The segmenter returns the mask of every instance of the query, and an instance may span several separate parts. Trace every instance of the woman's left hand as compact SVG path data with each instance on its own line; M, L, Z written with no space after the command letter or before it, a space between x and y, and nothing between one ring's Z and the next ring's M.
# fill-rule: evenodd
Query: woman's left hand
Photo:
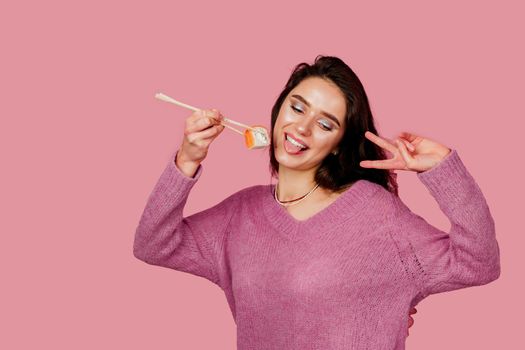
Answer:
M366 168L390 169L423 172L433 167L437 164L447 155L451 152L451 149L432 140L407 132L403 132L393 142L380 137L369 131L365 131L365 135L368 139L389 152L393 154L393 158L382 160L361 160L360 166Z

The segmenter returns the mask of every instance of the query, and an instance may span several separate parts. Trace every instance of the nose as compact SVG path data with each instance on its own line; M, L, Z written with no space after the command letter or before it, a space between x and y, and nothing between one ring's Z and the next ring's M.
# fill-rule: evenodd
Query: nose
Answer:
M308 137L311 133L312 122L314 121L313 115L305 115L301 120L296 123L296 127L298 132L299 133Z

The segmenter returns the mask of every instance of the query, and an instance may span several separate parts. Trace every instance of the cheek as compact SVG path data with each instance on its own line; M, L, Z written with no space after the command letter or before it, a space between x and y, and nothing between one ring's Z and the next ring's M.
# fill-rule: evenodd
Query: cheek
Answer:
M329 133L319 129L320 130L315 130L314 136L312 139L314 140L316 147L327 149L329 151L333 149L338 143L339 142L339 138L338 136L333 134L334 133Z
M286 113L281 111L276 120L274 127L274 131L273 138L274 142L280 141L279 138L282 135L283 131L283 127L290 123L292 119L291 119L289 114Z
M283 106L279 113L276 123L282 126L284 126L296 120L296 117L291 110Z
M296 121L297 119L298 118L291 113L293 112L286 111L280 116L281 120L281 124L284 125L286 125Z

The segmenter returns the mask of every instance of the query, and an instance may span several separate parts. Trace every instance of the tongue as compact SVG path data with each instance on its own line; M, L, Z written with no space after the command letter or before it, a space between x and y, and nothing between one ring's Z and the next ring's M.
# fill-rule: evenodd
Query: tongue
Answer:
M285 140L285 142L289 151L295 153L301 151L303 148L299 146L297 146L293 144L287 140Z
M301 150L302 148L302 147L294 145L295 144L291 143L289 144L296 150Z

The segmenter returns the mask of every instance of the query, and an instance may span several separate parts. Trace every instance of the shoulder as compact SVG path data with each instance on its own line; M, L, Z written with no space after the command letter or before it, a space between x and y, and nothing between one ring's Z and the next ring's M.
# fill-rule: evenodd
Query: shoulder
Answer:
M228 214L230 218L241 218L244 220L238 224L245 225L247 217L258 217L263 212L265 200L268 200L268 191L272 190L270 185L254 185L242 188L229 195L217 205L223 207Z
M360 188L363 193L368 195L372 198L382 199L383 200L391 198L391 196L397 196L389 191L381 185L372 181L365 179L359 179L358 181L353 183L350 189L355 186Z
M408 207L402 200L398 195L388 190L381 185L371 181L367 180L360 180L365 182L367 186L373 189L373 194L371 199L373 202L373 208L381 208L382 214L389 218L389 219L398 216L405 214L411 210Z
M271 192L271 185L265 185L257 184L259 185L254 185L243 188L233 193L225 199L236 200L247 203L256 198L260 198L261 195Z

